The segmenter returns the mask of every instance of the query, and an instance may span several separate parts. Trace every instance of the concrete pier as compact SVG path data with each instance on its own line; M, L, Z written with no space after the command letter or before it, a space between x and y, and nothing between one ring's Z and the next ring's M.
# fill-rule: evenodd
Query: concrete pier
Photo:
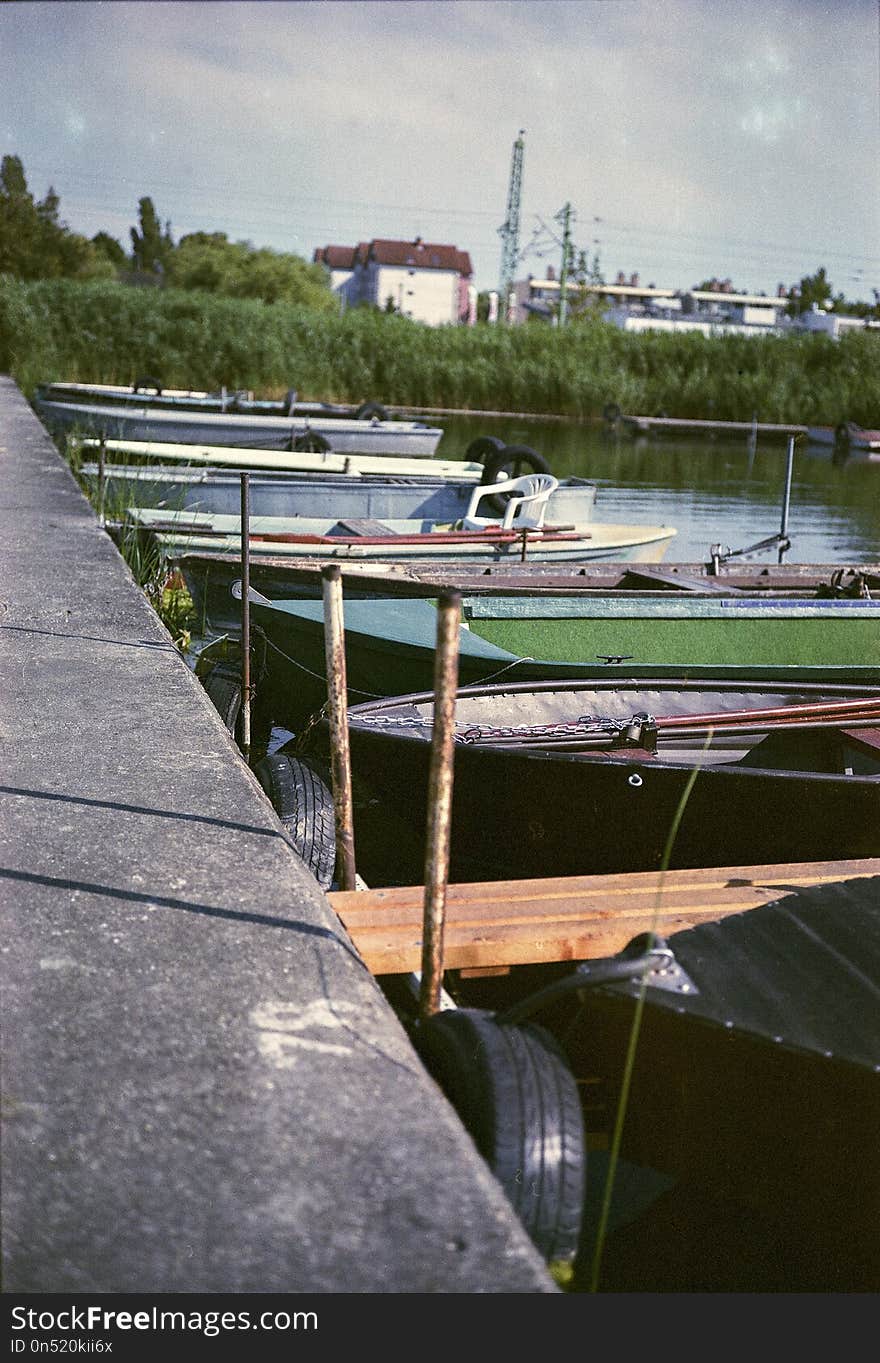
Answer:
M4 1291L18 1293L555 1293L555 1283L454 1113L426 1074L401 1027L321 890L291 849L258 783L14 381L0 376L0 726L3 738L0 892L2 923L2 1238Z

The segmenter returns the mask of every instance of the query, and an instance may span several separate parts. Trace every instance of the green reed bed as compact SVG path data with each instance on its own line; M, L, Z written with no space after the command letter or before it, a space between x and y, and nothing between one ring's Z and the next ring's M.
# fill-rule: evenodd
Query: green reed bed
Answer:
M625 412L686 418L835 425L847 419L869 426L880 424L880 334L849 334L836 341L822 335L750 337L658 333L631 335L598 320L574 323L561 330L537 322L519 326L429 327L371 310L357 309L341 314L169 289L139 289L106 282L88 284L62 280L27 283L0 276L0 370L11 373L28 395L39 381L59 379L129 383L144 375L158 376L166 386L243 389L280 397L292 386L303 399L357 402L374 399L387 405L553 413L575 419L599 418L608 403L616 403Z

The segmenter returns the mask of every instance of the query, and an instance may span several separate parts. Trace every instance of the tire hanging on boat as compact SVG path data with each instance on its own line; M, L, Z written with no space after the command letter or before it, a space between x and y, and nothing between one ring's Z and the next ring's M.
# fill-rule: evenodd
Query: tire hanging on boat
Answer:
M201 679L205 690L218 712L227 730L235 737L242 704L242 690L240 680L224 664L214 664Z
M360 405L355 412L355 418L359 420L367 420L376 419L382 421L388 420L388 415L384 406L376 402L367 402Z
M133 385L133 392L136 393L142 389L154 389L157 396L161 396L163 390L161 382L156 378L149 376L144 376L137 379Z
M334 807L330 772L318 762L279 751L264 758L254 769L255 775L287 832L292 845L322 888L326 890L332 885L336 852Z
M576 1082L560 1047L550 1033L537 1024L503 1024L481 1009L454 1009L437 1012L419 1024L412 1039L417 1053L458 1114L469 1135L505 1191L531 1239L548 1262L571 1262L576 1256L583 1222L587 1156L583 1116Z
M465 453L466 460L472 462L481 462L487 466L490 459L500 453L505 447L505 442L497 437L483 435L476 438L470 442ZM494 480L488 476L488 467L486 467L481 477L481 485Z
M241 744L242 692L240 673L227 663L213 663L200 679L205 690L227 729L237 743ZM265 752L271 733L271 722L263 715L258 707L253 707L251 719L251 754Z
M606 422L613 424L619 421L622 414L619 404L613 402L609 402L604 405L602 415Z
M481 478L481 484L490 484L501 479L516 478L532 472L551 473L550 466L541 454L528 445L503 445L502 449L489 456L486 461L484 473ZM511 496L511 493L500 493L487 496L488 504L494 511L503 516Z
M295 438L292 449L296 452L319 453L328 453L331 448L329 441L318 432L306 431Z

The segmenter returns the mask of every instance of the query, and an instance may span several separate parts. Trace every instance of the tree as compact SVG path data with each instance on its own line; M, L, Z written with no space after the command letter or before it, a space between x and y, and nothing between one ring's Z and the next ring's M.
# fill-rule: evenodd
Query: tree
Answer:
M255 249L250 242L230 242L225 233L196 232L183 237L169 260L167 282L179 288L194 289L234 297L259 299L267 303L282 301L329 311L339 306L330 288L326 273L320 265L309 264L296 255L274 251L268 248Z
M97 253L107 259L115 269L123 269L127 262L127 257L124 249L118 240L101 230L95 236L91 238L91 242Z
M135 228L130 229L132 245L132 259L135 269L142 272L160 275L164 274L168 266L174 247L170 222L166 222L163 232L151 198L143 196L139 201L139 210L140 232Z
M36 202L28 189L23 164L18 156L6 155L0 165L0 271L28 280L61 277L94 278L112 274L112 268L87 239L70 231L59 219L60 200L51 186L42 201Z
M834 305L832 297L832 287L827 278L825 267L821 267L814 275L803 277L790 295L790 300L786 310L789 316L798 316L812 310L814 306L824 309L831 309ZM839 301L843 303L842 294Z

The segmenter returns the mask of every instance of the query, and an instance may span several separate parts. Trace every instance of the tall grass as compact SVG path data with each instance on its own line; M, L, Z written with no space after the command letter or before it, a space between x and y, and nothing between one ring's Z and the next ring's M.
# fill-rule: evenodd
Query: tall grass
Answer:
M748 337L655 333L631 335L601 321L574 324L561 330L534 323L520 326L431 327L367 309L329 316L286 304L230 299L188 291L138 289L107 282L83 283L61 280L24 283L0 276L0 371L10 373L29 397L38 382L59 379L129 384L145 374L157 375L166 386L243 389L277 397L294 387L301 398L353 402L376 400L387 405L554 413L573 419L598 418L609 401L633 413L733 420L837 425L846 419L870 426L880 423L880 334L862 332L835 340L823 335Z

